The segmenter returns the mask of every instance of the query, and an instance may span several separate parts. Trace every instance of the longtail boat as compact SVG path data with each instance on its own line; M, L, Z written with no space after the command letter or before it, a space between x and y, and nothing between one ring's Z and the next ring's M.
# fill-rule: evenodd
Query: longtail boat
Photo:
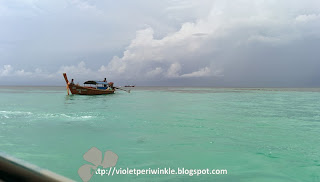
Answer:
M66 82L66 86L68 94L69 96L69 90L70 90L72 94L87 95L100 95L113 94L115 91L116 87L113 87L113 82L109 82L99 81L88 81L84 82L84 84L95 85L94 87L90 86L81 86L72 82L69 82L67 77L66 73L63 73L63 76Z

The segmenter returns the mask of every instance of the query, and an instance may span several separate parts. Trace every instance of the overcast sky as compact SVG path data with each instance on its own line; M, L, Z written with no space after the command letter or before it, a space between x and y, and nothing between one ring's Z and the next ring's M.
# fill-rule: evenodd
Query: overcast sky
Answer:
M65 85L62 75L66 71L69 77L80 83L86 80L101 80L105 77L119 85L128 84L170 86L176 85L183 86L254 87L320 87L320 0L154 0L119 0L115 1L77 0L0 0L0 85Z

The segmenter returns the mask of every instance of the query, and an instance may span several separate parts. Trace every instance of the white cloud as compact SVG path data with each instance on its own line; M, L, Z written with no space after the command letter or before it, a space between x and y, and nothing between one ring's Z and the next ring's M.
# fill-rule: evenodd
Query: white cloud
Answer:
M77 65L65 66L61 66L57 71L52 73L46 72L39 68L34 69L33 71L26 71L23 69L15 69L13 66L9 65L4 65L2 69L0 69L0 78L3 77L11 77L19 78L19 80L22 76L24 78L41 79L53 79L62 78L62 73L67 73L76 77L83 78L87 76L88 75L98 77L96 76L101 76L103 73L103 71L94 71L86 67L86 64L82 61Z
M212 37L206 36L212 34L213 30L206 26L202 19L194 23L188 22L182 25L179 31L169 34L161 39L154 39L154 31L151 27L137 31L135 39L132 40L130 45L125 50L122 57L114 57L107 66L102 66L103 70L107 70L112 75L116 75L120 77L138 77L143 78L144 76L157 75L161 78L182 78L180 74L186 74L192 72L197 72L196 68L192 68L196 60L191 59L197 55L201 56L202 51L207 51L205 47L207 42L212 40ZM206 71L206 74L193 74L183 77L186 78L195 76L197 77L206 76L215 76L209 74L213 72ZM207 62L207 64L212 64L206 60L197 60L201 62Z
M210 68L206 67L204 68L203 68L198 71L197 71L190 73L181 75L181 77L189 78L190 77L199 77L210 76L211 72Z
M88 68L87 69L85 62L81 61L78 65L67 66L63 66L56 72L61 73L67 73L78 76L83 75L87 75L92 73L92 70Z
M308 15L303 14L305 15L300 15L295 18L296 21L301 22L306 22L313 21L319 19L320 19L320 14L306 14Z
M1 68L0 71L0 76L7 76L11 73L13 69L11 65L4 65L2 70Z
M171 64L167 72L166 76L169 78L174 78L179 77L179 73L181 69L181 67L179 63L174 63L172 64Z
M105 13L99 9L98 9L96 5L92 4L91 5L88 1L78 0L72 0L70 1L72 5L78 8L82 11L86 11L98 16L105 15Z
M277 31L272 26L284 28L292 21L287 17L281 20L275 20L274 15L274 11L269 3L254 3L247 1L236 2L230 1L216 1L210 13L205 17L200 18L192 22L186 22L181 25L181 28L174 32L172 32L161 38L157 39L154 36L154 29L151 27L137 31L136 36L131 42L124 52L122 57L114 57L103 69L108 71L112 75L125 78L140 78L157 73L159 78L180 78L203 77L215 77L222 74L222 68L214 66L219 60L212 59L208 56L213 56L219 47L219 41L224 40L227 42L233 39L232 44L239 46L244 43L257 42L270 43L275 44L286 43L291 37L286 35L287 31L281 32ZM189 8L185 4L180 2L176 7L171 7L166 10L181 9ZM268 29L271 32L264 31ZM267 5L265 8L263 4Z
M24 69L20 69L18 70L14 69L14 67L10 65L4 65L2 69L0 69L0 77L14 77L12 76L21 77L28 77L33 75L34 74L33 72L25 71ZM39 69L37 69L36 68L35 73L39 73Z
M95 6L90 4L86 1L78 0L71 0L71 3L77 6L78 8L83 9L94 9L97 7Z
M15 75L20 76L30 76L34 73L31 72L27 72L23 69L15 71Z
M159 67L155 68L155 69L148 72L146 74L147 77L154 77L160 75L163 71L164 70L160 67Z

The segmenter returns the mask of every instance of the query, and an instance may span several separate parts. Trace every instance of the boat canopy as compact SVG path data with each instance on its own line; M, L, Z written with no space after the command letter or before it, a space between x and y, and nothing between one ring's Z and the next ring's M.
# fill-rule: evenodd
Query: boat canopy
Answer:
M95 81L92 80L84 82L84 84L95 84L93 85L100 84L108 84L108 82L99 81Z

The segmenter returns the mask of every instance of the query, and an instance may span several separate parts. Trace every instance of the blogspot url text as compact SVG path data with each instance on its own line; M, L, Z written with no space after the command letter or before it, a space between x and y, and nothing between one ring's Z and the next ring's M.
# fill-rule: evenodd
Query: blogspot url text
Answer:
M106 176L123 175L137 175L135 176L144 175L187 175L191 176L210 175L227 175L227 170L225 169L207 169L209 168L203 169L197 169L173 168L158 168L154 169L150 168L146 169L126 168L121 168L111 167L108 169L102 169L98 168L95 172L96 175Z

